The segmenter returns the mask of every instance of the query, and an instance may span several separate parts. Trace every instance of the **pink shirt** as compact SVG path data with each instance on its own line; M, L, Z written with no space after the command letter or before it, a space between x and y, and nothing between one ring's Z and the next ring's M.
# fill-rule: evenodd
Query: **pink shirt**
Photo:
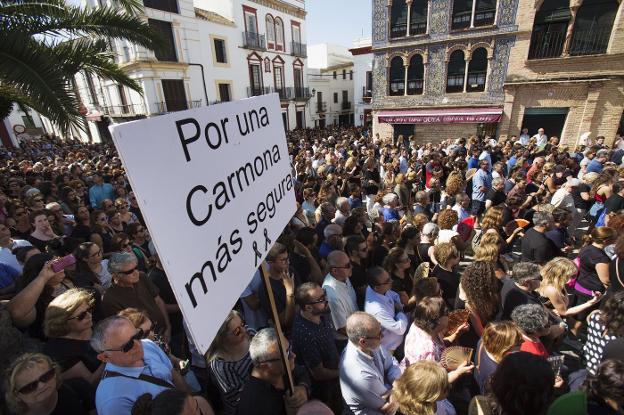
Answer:
M420 360L429 360L440 361L443 350L444 352L445 346L441 340L436 341L426 332L412 323L405 340L404 351L404 358L400 363L400 367L402 371L412 364Z

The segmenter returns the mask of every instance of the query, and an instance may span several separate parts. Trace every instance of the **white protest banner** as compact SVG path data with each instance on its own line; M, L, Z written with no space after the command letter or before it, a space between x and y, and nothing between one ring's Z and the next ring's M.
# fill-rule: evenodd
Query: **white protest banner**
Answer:
M292 175L278 95L272 94L244 100L168 114L149 119L112 126L110 130L160 258L196 346L202 354L206 352L218 329L273 244L296 210Z

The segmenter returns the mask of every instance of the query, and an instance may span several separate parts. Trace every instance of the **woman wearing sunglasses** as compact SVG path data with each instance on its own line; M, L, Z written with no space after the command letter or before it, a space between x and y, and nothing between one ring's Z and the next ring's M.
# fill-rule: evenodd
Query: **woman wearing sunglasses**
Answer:
M93 398L93 390L83 379L74 379L62 383L58 367L47 355L26 353L22 355L15 360L8 369L4 377L5 400L11 412L19 415L34 414L61 415L95 415L95 408Z
M254 333L245 326L241 315L238 311L232 310L220 328L207 353L211 377L215 379L217 385L224 404L224 415L235 414L240 394L244 384L251 374L252 364L249 349L251 339Z
M101 377L104 366L97 358L97 354L89 344L93 326L92 311L95 303L92 293L83 289L71 289L52 300L46 309L44 323L44 332L48 340L44 347L43 352L54 359L60 366L62 379L81 378L92 384L96 385Z

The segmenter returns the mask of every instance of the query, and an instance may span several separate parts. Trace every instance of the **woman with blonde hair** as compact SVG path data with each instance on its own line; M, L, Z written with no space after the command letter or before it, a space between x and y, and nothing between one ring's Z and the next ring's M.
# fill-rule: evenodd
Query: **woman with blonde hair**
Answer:
M546 263L542 268L540 272L542 279L540 286L537 290L542 297L547 300L546 306L552 309L561 317L567 317L575 315L588 309L600 301L602 294L597 292L589 301L569 308L569 299L566 287L571 280L575 279L578 273L578 269L572 260L562 257L557 257Z
M518 227L508 236L504 230L505 223L503 223L505 207L501 205L491 207L486 211L481 223L482 232L486 232L490 230L496 231L501 238L502 242L500 249L501 253L505 253L510 250L516 237L522 232L522 228Z
M474 378L479 386L481 394L485 394L489 392L489 382L498 365L507 354L518 350L522 342L522 334L515 324L509 321L502 321L500 322L491 322L486 326L481 338L478 342L475 357Z
M394 382L392 393L393 397L398 404L400 412L404 415L453 415L456 413L454 408L450 402L446 399L450 391L450 385L446 371L439 363L432 361L424 360L415 363L407 368L401 377Z
M474 254L473 261L477 262L487 262L493 264L497 278L501 279L505 277L509 268L507 262L500 254L500 248L501 240L499 235L493 231L489 231L484 234L479 245L474 250Z
M81 379L73 379L69 381L61 382L60 369L48 356L38 353L26 353L14 360L5 373L4 380L5 401L12 413L20 415L57 414L85 415L95 413L94 391L87 382Z
M92 317L92 311L95 304L93 293L84 289L73 288L53 299L46 308L43 325L44 333L48 340L44 346L43 352L51 357L60 365L62 379L81 378L96 386L101 377L105 364L97 359L97 354L91 347L89 343L92 333L93 322Z

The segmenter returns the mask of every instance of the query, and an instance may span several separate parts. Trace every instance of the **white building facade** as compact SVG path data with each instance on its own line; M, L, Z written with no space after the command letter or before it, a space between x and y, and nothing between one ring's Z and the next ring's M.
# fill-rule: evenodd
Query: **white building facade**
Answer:
M346 48L336 45L321 44L309 47L310 57L309 62L311 68L308 72L309 85L313 96L310 105L310 117L314 127L323 127L331 125L354 125L354 71L353 58Z
M112 123L117 123L273 92L280 93L284 123L288 129L307 126L306 107L311 94L304 84L306 46L302 41L304 32L305 12L303 2L280 0L271 1L143 0L144 8L142 17L166 39L164 46L153 52L127 42L116 41L113 46L118 63L129 76L138 81L143 90L142 94L114 82L80 74L76 76L76 86L80 96L89 128L87 134L78 132L81 139L97 141L110 139L107 127ZM96 0L87 0L92 8L96 6ZM255 9L255 22L250 16Z
M354 42L354 46L349 50L353 56L353 68L354 74L353 78L354 88L354 111L355 125L368 127L372 126L372 84L373 58L371 38L367 37Z
M16 147L20 141L32 138L37 138L47 131L44 124L43 118L34 110L28 107L23 107L15 104L9 116L0 121L0 146L7 148Z

